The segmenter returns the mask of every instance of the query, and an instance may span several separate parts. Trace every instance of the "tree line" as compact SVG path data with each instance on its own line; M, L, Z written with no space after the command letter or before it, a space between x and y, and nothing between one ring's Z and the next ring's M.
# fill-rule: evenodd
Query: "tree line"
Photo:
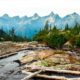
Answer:
M0 41L12 41L16 42L29 41L29 39L28 38L17 35L16 36L15 29L13 28L7 32L2 29L0 29Z
M69 27L69 25L67 23L64 29L60 29L56 27L58 26L54 25L52 28L51 25L50 26L48 22L46 22L44 29L40 30L33 38L33 40L34 40L45 43L52 48L62 48L64 44L68 41L74 46L79 47L80 47L80 24L76 23L76 25L72 27Z

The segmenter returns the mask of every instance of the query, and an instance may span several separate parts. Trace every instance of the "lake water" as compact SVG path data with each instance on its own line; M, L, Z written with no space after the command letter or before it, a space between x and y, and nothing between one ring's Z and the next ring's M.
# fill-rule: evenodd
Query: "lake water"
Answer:
M14 62L15 60L19 60L20 58L23 57L24 55L31 54L33 51L32 50L24 50L24 51L17 52L18 53L12 56L0 60L0 77L1 79L0 80L9 80L9 79L6 78L8 75L9 72L17 68L17 67L19 67L19 64L18 63ZM19 73L13 76L14 79L10 78L10 80L20 80L20 78L24 77L24 74L20 74ZM15 76L15 78L14 77ZM5 78L3 79L3 78ZM2 78L1 77L2 77Z
M7 77L9 76L11 71L19 67L19 63L13 62L16 60L18 60L25 55L31 54L35 51L33 50L25 50L17 52L17 54L11 56L6 58L0 59L0 80L19 80L26 75L19 73L15 75L10 78ZM34 50L36 50L49 49L47 47L38 47Z

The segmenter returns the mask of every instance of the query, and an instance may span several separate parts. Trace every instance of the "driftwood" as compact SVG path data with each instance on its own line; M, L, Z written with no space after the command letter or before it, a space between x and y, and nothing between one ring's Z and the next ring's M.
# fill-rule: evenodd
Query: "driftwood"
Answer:
M33 66L35 67L27 66L26 65L26 69L24 69L23 68L22 73L28 74L26 75L30 75L28 76L30 77L26 76L26 79L25 78L21 80L23 80L27 80L34 77L37 78L51 80L69 80L69 79L69 77L65 77L70 75L74 76L72 77L76 76L76 79L75 80L78 78L80 78L80 72L78 71L62 70L55 70L51 68L45 67L39 67ZM45 73L49 73L54 74L52 76ZM42 70L42 71L38 73L37 71L36 73L35 71L37 70L38 71ZM60 77L59 74L62 74ZM72 79L70 79L70 80L74 80ZM62 75L65 74L64 76ZM33 73L31 72L35 72ZM57 75L54 75L55 74Z
M23 73L28 74L30 75L28 76L27 76L23 79L21 80L27 80L33 77L46 79L55 80L53 79L58 80L68 80L64 77L52 76L44 75L40 74L37 72L34 73L30 72L22 71ZM35 75L35 73L36 73L36 74Z
M56 76L51 76L38 74L37 73L36 77L49 80L68 80L64 77L62 77L58 76L60 77Z
M59 73L67 74L76 75L80 75L80 71L76 71L66 70L57 70L47 67L43 67L31 66L33 67L29 66L26 66L26 68L29 67L27 68L31 68L30 69L35 71L36 70L42 70L50 72Z
M27 74L29 74L29 76L27 76L20 80L28 80L38 74L42 72L42 70L39 70L39 71L32 73L24 72Z
M13 52L6 52L6 54L2 55L0 55L0 59L6 58L10 56L15 55L19 52L21 51L28 50L27 48L22 48L20 49L19 49Z

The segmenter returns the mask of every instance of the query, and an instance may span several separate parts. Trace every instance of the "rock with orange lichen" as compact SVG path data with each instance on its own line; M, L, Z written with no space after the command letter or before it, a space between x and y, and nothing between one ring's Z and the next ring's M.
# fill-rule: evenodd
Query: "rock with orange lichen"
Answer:
M32 54L28 55L25 56L20 59L20 60L22 64L30 62L37 60L42 60L49 57L53 55L53 50L42 50L38 51L34 51Z
M50 53L48 53L49 51L46 50L46 51L42 51L37 53L38 55L37 55L37 58L39 58L41 60L34 62L31 65L37 65L37 66L47 66L47 67L54 67L55 66L56 68L60 68L60 69L68 69L69 68L69 66L72 67L69 65L68 67L68 64L71 64L72 65L73 64L76 64L79 63L77 58L72 55L70 55L67 52L61 50L61 51L60 50L57 50L57 51L56 50L54 50L51 52L52 55L49 55ZM44 53L42 53L47 51L47 54L43 55ZM61 66L59 66L60 64ZM58 52L58 51L60 51ZM48 56L46 57L46 56ZM42 55L41 55L42 54ZM47 55L48 54L48 55ZM59 67L58 66L59 66Z
M37 55L36 55L38 59L42 60L43 59L47 58L53 55L54 51L53 53L53 50L49 49L51 50L43 50L39 52L37 52Z

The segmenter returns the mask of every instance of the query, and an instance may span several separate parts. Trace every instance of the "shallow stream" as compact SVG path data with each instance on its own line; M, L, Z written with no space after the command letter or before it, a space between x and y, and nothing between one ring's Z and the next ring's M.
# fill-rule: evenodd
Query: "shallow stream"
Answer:
M22 57L26 55L30 54L34 52L34 50L41 50L39 49L43 50L41 49L46 49L46 47L37 47L36 49L30 50L25 50L17 52L17 54L10 56L6 58L0 59L0 80L19 80L25 76L24 74L18 73L10 78L7 77L10 75L11 71L12 71L17 68L19 67L19 63L13 61L18 60Z

